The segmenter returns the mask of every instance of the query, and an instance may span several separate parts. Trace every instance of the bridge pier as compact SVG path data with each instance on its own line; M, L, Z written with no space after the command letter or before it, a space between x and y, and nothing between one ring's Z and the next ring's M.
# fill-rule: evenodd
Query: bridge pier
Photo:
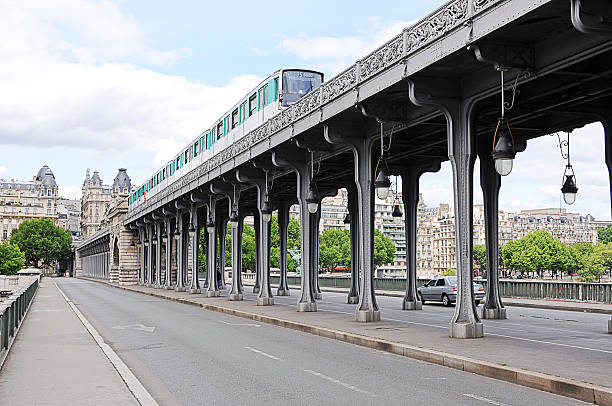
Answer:
M498 207L499 192L501 184L501 177L495 169L495 165L492 157L490 145L486 144L480 144L478 154L480 166L480 181L483 194L485 217L485 231L487 271L487 283L486 296L481 315L482 319L507 319L506 309L502 304L499 286L499 250L498 227L498 218L499 214Z
M232 223L231 236L232 242L232 286L229 295L229 301L239 301L243 300L243 290L240 282L241 278L242 264L242 239L244 223L244 216L238 213L238 223ZM237 203L235 203L236 207Z
M300 219L301 231L300 235L301 243L301 258L302 262L301 279L301 290L297 305L297 312L317 312L317 307L311 281L313 277L317 264L313 264L314 259L312 255L311 247L314 243L311 237L312 228L315 227L314 216L308 210L308 204L306 200L310 182L310 163L309 159L304 159L304 155L296 151L279 153L278 151L272 151L272 162L277 166L283 168L291 168L296 174L296 185L297 197L300 208Z
M402 305L403 310L422 310L422 302L417 296L417 288L416 284L417 274L416 254L417 244L417 213L419 197L419 184L421 175L428 169L421 169L413 166L409 166L401 169L402 187L402 197L404 205L406 253L406 290ZM441 168L438 163L435 167L429 169L433 171L437 171Z
M259 294L260 290L260 283L261 265L258 259L261 257L260 234L260 223L259 212L256 208L253 213L254 222L255 246L256 257L255 266L255 279L252 291L255 294Z
M611 202L611 214L612 212L612 114L608 113L606 119L602 120L602 124L604 128L605 158L606 164L608 171ZM612 334L612 316L608 323L608 333Z
M277 291L277 296L288 296L290 295L287 278L287 256L288 234L289 216L290 202L284 201L279 201L277 205L278 209L279 244L280 254L280 260L279 269L280 267L279 285Z
M347 304L357 304L359 300L360 285L359 280L359 229L360 227L358 217L357 193L355 184L353 183L347 186L348 204L348 210L350 222L351 257L351 274L350 287L347 299Z
M138 228L139 239L137 245L138 254L139 260L138 282L139 286L144 284L145 254L145 246L144 241L145 243L144 229L140 224Z
M216 270L216 254L217 250L216 233L217 226L216 217L216 199L210 198L207 206L208 216L207 224L206 225L208 238L207 245L207 278L206 297L217 297L220 295L217 283Z
M255 225L259 227L256 230L256 243L259 242L256 261L259 266L258 274L260 283L257 305L262 306L274 305L274 300L271 289L270 278L270 251L271 221L264 211L264 206L266 203L271 207L271 192L269 188L267 171L263 171L256 169L245 171L239 169L236 173L236 177L239 182L253 184L257 191L257 206L256 210L257 214Z
M201 292L198 276L198 258L200 234L200 225L198 220L197 209L196 205L192 203L190 210L190 222L189 231L192 247L192 259L191 257L192 267L191 280L190 284L189 293L196 294Z
M344 144L351 148L354 159L354 168L356 191L358 206L358 220L361 226L360 230L359 249L361 281L359 296L359 301L356 311L355 319L359 322L374 322L380 320L380 312L376 301L374 289L374 274L375 270L374 261L374 181L373 177L374 169L372 164L374 143L378 137L354 136L347 136L332 132L329 127L324 126L324 137L331 144Z
M219 270L218 275L220 282L220 289L226 289L227 287L225 276L226 249L227 226L229 219L226 217L217 216L218 220L217 232L218 236L219 252L218 268Z
M175 231L176 247L177 271L175 291L180 292L186 291L185 281L186 277L186 271L185 256L184 252L185 246L184 242L185 238L185 231L183 215L183 206L179 207L177 203L176 227Z

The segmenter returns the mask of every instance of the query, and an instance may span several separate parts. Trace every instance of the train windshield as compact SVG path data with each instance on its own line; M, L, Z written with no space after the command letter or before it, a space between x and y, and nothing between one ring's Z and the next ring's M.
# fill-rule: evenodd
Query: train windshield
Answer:
M317 72L293 70L283 71L282 86L283 90L282 99L282 106L286 107L294 103L311 91L319 87L323 80L323 74Z

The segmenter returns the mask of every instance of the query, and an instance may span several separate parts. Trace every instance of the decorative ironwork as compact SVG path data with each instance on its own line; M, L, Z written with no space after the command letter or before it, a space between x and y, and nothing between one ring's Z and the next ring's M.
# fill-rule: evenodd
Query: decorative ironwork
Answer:
M306 96L295 104L285 109L243 137L190 172L183 180L188 179L194 180L208 173L222 163L230 160L260 142L290 125L357 86L358 82L369 80L382 71L397 63L462 24L468 17L470 8L472 8L472 17L502 0L455 0L449 2L431 14L407 29L361 60L359 64L359 79L357 75L357 64L353 65L322 85L320 89ZM151 206L186 185L178 181L146 201L147 202L128 214L129 221L137 217Z

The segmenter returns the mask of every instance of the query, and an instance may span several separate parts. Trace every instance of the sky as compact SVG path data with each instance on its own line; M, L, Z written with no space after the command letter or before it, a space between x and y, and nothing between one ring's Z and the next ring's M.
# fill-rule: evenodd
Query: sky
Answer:
M86 169L97 170L106 184L111 184L118 168L126 167L134 185L139 184L235 103L262 79L281 67L296 67L322 70L329 79L414 22L443 4L441 0L399 1L312 1L300 3L236 1L231 3L215 1L87 0L2 0L0 4L0 135L0 178L28 180L46 163L53 171L64 197L79 198ZM513 172L502 180L500 208L511 211L544 207L567 207L559 199L564 162L560 155L556 136L548 136L529 142L527 151L518 155ZM572 132L572 162L575 167L579 192L577 203L567 209L574 212L589 213L599 219L610 219L610 194L603 152L603 130L598 123ZM451 166L446 162L439 173L423 175L420 190L427 204L453 203ZM475 172L474 203L482 203L477 166Z

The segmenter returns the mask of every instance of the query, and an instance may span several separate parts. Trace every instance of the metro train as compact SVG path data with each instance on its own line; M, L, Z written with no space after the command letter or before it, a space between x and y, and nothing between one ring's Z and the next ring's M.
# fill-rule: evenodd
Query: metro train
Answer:
M132 192L128 199L129 211L134 209L181 177L230 145L307 94L320 86L324 78L323 73L310 70L298 69L279 69L260 83L221 117L209 128L203 132L178 154L161 168L139 187Z

